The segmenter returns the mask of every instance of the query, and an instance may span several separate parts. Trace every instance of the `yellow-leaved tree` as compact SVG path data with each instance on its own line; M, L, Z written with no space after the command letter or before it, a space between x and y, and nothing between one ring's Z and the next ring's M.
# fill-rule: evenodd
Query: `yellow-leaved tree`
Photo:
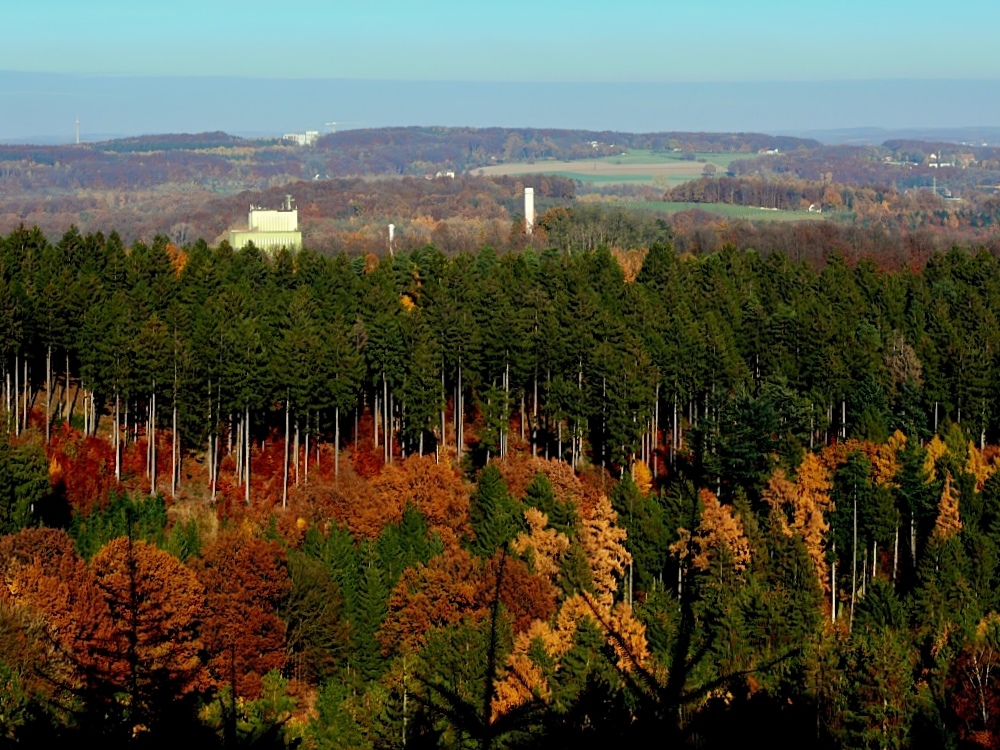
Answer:
M938 460L945 456L948 451L947 445L939 436L935 434L925 447L926 455L923 468L927 478L926 483L930 484L936 481L937 476L936 471L936 465Z
M750 545L745 534L741 520L734 514L731 506L721 504L717 497L710 491L702 489L699 495L702 506L702 513L697 533L692 540L695 547L692 565L699 570L706 570L727 565L737 572L745 570L751 559Z
M615 602L615 594L632 558L624 546L626 531L616 526L617 516L607 496L601 496L588 512L584 512L579 531L579 540L591 573L590 588L568 592L553 617L545 621L537 620L527 630L516 637L513 648L494 684L495 691L492 707L494 720L531 701L550 702L553 694L543 669L558 671L560 660L573 648L575 635L584 622L589 622L601 632L619 670L626 672L645 665L649 655L644 625L636 619L629 604L623 601ZM519 536L511 545L514 552L531 556L536 572L554 576L559 572L558 563L571 545L566 536L546 526L548 518L533 508L524 513L531 532Z
M964 468L965 472L976 478L976 491L980 493L990 477L996 470L996 465L987 460L981 451L977 449L972 441L968 442L968 457Z
M825 591L829 586L825 553L825 535L829 528L824 515L833 509L829 493L832 486L829 470L816 454L807 453L800 465L795 483L790 482L780 468L773 474L763 494L764 500L779 513L783 529L788 534L797 533L801 535L808 553L815 566L818 578Z
M959 509L959 492L953 487L951 473L946 471L944 487L938 506L938 513L933 534L941 540L947 540L953 537L961 531L962 525Z

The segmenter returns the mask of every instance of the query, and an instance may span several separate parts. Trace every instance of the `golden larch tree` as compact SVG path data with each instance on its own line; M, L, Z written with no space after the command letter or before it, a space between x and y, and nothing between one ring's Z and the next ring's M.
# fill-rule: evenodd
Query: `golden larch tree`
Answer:
M721 504L717 497L706 489L702 489L699 495L702 506L702 513L697 533L693 540L696 550L692 563L698 570L708 570L725 561L731 565L734 571L744 571L751 560L750 546L745 534L741 520L734 514L731 506Z
M946 472L944 486L938 506L938 513L933 534L938 538L944 540L950 539L961 531L962 525L959 509L959 494L952 484L952 477L950 472Z

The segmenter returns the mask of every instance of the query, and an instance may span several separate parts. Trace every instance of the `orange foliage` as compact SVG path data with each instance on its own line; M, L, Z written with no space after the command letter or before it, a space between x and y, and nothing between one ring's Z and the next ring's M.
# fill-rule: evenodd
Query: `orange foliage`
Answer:
M885 487L893 487L895 478L900 468L898 453L906 447L907 437L897 429L884 445L878 446L871 457L872 474L875 485Z
M625 672L645 664L649 656L644 625L635 618L631 608L625 602L613 603L618 584L617 577L623 574L631 558L624 546L625 532L615 526L616 516L607 497L601 497L583 520L580 539L593 575L594 594L582 592L567 597L550 620L535 620L527 630L518 634L503 672L495 681L495 697L492 704L493 718L497 718L533 699L550 700L551 692L541 670L530 658L530 649L541 646L549 660L557 663L572 647L576 630L583 619L590 619L604 635L615 654L617 667ZM520 535L513 545L515 551L532 550L537 573L541 559L544 572L553 575L558 569L556 559L570 547L567 538L546 527L547 517L535 509L529 509L525 514L532 532Z
M469 490L458 472L445 463L437 463L432 455L413 456L403 461L388 465L372 483L374 490L378 493L380 502L389 507L400 517L407 504L412 503L426 518L432 533L438 533L447 546L457 546L459 538L470 535L469 516Z
M188 260L188 254L182 249L172 243L168 243L165 249L168 256L176 278L180 278Z
M124 683L119 658L125 645L112 620L109 608L93 574L76 554L71 540L64 532L50 529L28 529L0 539L0 603L7 602L23 620L34 624L33 632L24 634L25 643L34 641L34 661L29 672L40 678L38 688L46 693L60 687L71 691L78 688L98 689L111 683L107 693Z
M119 672L128 677L128 683L147 699L155 694L162 696L165 689L177 697L208 688L208 674L200 658L202 643L198 633L204 613L205 591L193 572L170 554L144 542L120 538L110 542L97 553L92 562L93 572L123 643L128 642L133 652L132 659L124 648L117 653Z
M964 469L966 473L970 474L976 478L976 491L981 492L987 481L990 477L995 472L997 467L995 462L991 462L986 456L975 447L974 443L970 441L968 445L968 457Z
M550 481L556 499L562 501L570 500L585 513L584 505L591 505L587 501L585 490L569 464L555 459L548 460L538 457L533 457L528 453L512 453L495 462L513 497L524 498L528 487L540 472Z
M633 465L633 478L638 489L644 495L648 495L652 488L653 482L652 474L647 464L643 461L639 460Z

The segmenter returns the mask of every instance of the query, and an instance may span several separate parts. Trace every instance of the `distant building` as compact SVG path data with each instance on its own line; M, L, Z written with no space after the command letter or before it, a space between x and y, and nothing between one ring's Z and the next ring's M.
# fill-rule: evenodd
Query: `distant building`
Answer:
M249 212L247 230L231 230L230 235L230 244L236 249L240 249L252 242L256 248L269 252L274 252L284 247L294 251L302 247L301 233L298 228L298 211L294 206L292 197L288 195L282 207L278 209L265 209L251 204Z
M319 131L307 131L304 133L290 133L282 135L282 140L300 146L311 146L315 144L319 137Z

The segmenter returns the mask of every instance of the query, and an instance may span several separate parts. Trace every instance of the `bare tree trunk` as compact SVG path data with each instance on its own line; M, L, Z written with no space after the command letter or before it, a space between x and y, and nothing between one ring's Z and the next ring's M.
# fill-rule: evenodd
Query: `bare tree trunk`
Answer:
M23 429L27 430L29 422L31 395L31 384L29 374L28 360L26 356L24 364L24 407L22 412L23 422Z
M151 486L150 495L156 495L156 480L157 478L156 463L156 384L154 380L151 400L150 419L150 454L151 458L150 465L150 480Z
M171 464L172 468L171 475L171 494L172 498L176 498L178 471L178 449L177 418L176 389L172 413L172 443L171 448L172 452L171 459Z
M51 367L51 345L48 345L46 351L46 390L45 413L45 435L46 443L49 443L51 438L50 421L51 392L52 388Z
M857 541L857 496L855 491L853 505L853 524L852 547L852 579L851 604L849 626L849 630L852 629L855 609L855 604L857 588L857 553L856 549Z
M249 506L251 495L251 456L250 449L251 445L250 434L250 413L248 404L245 408L245 419L246 427L244 431L245 435L245 504Z
M71 418L72 412L72 405L70 399L70 356L68 350L65 353L66 368L65 373L65 391L64 396L65 404L63 414L63 418L68 424Z
M298 486L300 481L299 475L300 453L300 428L298 415L295 422L294 447L294 462L295 485Z
M20 431L20 398L21 394L20 389L20 361L19 354L15 352L14 383L14 413L15 435L19 435Z
M285 424L284 457L283 468L283 484L282 507L287 507L289 476L289 449L290 427L290 405L288 397L286 395Z
M115 459L115 474L116 482L121 482L121 437L119 419L120 421L120 397L116 385L115 396L115 417L114 424L115 428L114 437Z
M339 466L340 444L340 412L339 407L335 407L335 482L339 484Z

